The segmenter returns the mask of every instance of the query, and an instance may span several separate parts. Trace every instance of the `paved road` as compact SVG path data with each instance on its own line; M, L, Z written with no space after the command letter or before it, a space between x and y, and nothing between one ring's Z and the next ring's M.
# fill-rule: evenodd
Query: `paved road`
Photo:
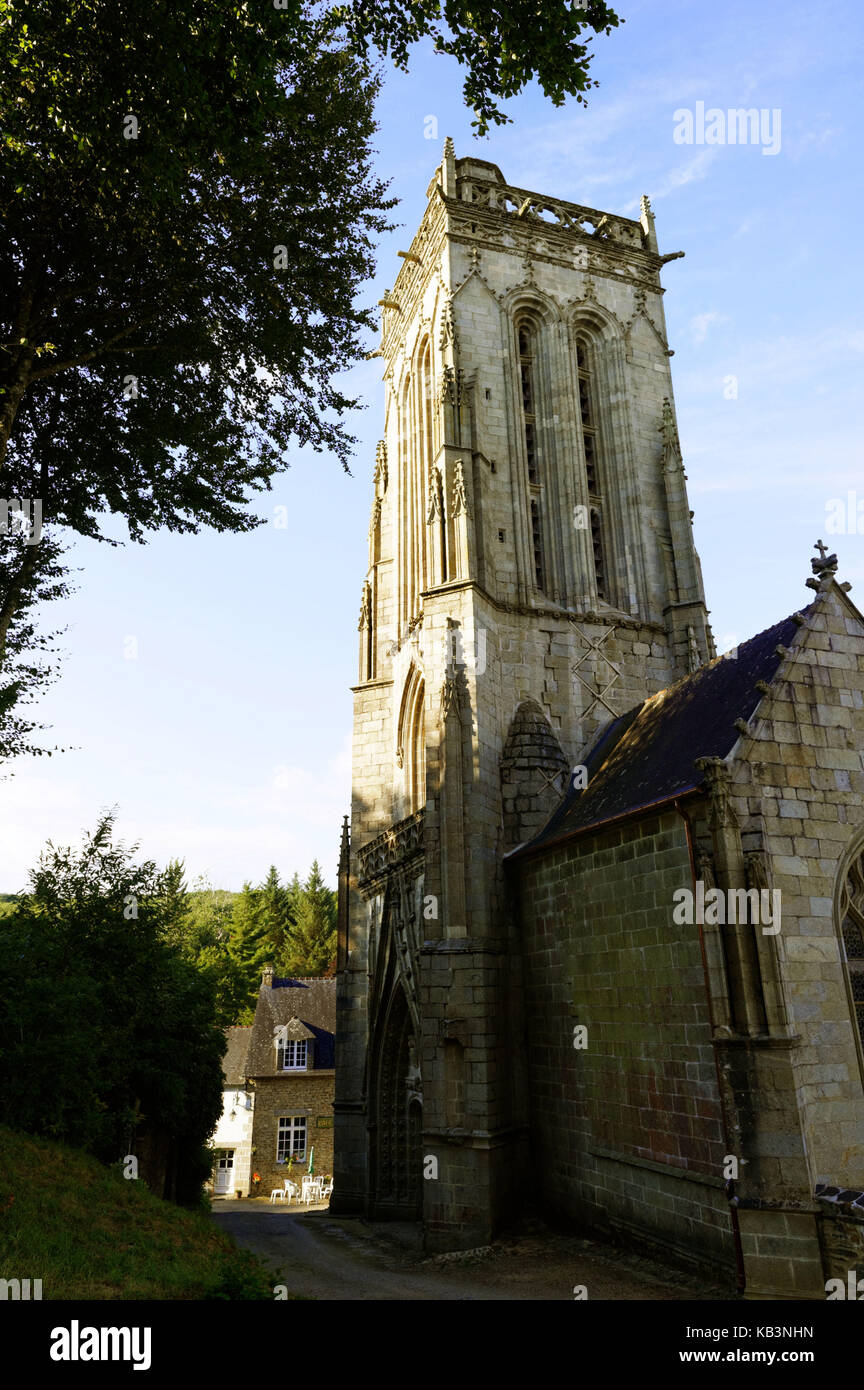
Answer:
M213 1215L218 1224L238 1242L263 1258L291 1291L310 1298L340 1301L442 1301L446 1300L571 1301L576 1284L586 1286L589 1300L710 1300L729 1297L728 1291L597 1243L542 1232L497 1244L479 1257L439 1256L431 1259L382 1239L380 1228L372 1230L359 1220L331 1217L325 1209L280 1208L260 1201L214 1201Z

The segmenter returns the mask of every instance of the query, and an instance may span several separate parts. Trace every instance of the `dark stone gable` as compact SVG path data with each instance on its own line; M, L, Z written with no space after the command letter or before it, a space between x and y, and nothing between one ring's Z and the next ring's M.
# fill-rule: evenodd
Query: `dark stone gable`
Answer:
M607 822L650 807L661 805L694 791L703 779L694 764L701 757L726 757L740 736L735 720L750 720L764 695L755 687L758 680L769 684L783 660L776 648L791 646L800 627L791 616L738 646L736 656L719 657L614 720L586 757L587 787L570 791L542 831L532 840L509 855L510 860Z

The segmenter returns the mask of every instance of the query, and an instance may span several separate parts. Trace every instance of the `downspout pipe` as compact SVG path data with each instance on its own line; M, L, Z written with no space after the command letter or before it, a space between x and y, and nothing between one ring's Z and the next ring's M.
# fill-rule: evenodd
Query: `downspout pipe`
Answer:
M731 1225L736 1264L738 1293L743 1293L746 1287L746 1277L737 1210L738 1199L734 1193L734 1181L726 1184L726 1193L729 1203ZM692 889L695 899L697 876L692 827L689 815L676 799L673 804L684 823L692 881ZM727 1153L731 1152L730 1130L725 1099L725 1094L716 1047L712 1046L720 1101L723 1135ZM700 922L698 928L708 1013L713 1040L715 1033L715 1023L703 930Z

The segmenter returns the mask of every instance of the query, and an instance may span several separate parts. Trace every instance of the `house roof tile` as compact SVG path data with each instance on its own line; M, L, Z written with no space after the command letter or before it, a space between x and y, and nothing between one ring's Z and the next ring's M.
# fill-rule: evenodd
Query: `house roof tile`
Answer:
M255 1077L283 1075L276 1070L276 1050L274 1041L276 1030L296 1019L309 1031L303 1035L315 1037L312 1070L333 1069L335 1059L336 978L319 978L299 979L275 977L271 986L261 983L247 1061L248 1075Z

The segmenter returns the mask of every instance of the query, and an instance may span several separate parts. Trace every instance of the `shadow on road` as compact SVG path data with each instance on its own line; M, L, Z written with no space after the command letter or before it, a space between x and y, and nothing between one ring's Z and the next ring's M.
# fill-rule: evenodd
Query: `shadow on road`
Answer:
M726 1301L736 1296L729 1288L594 1241L558 1234L535 1222L525 1231L477 1251L424 1257L419 1246L419 1227L372 1225L358 1219L331 1216L326 1206L311 1207L271 1205L260 1200L213 1201L212 1216L222 1229L269 1264L294 1293L321 1300L406 1301L488 1300L495 1301L572 1301L583 1286L590 1300L677 1301Z

